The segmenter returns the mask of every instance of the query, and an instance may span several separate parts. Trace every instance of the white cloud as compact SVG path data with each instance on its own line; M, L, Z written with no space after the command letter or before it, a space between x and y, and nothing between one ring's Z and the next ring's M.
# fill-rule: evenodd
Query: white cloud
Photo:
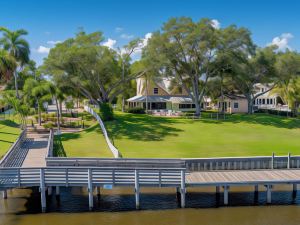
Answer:
M44 34L46 35L50 35L52 33L48 31L45 31Z
M113 49L117 41L109 38L108 39L107 41L103 43L103 46L105 46L109 48Z
M216 29L220 29L221 24L220 23L217 19L212 19L211 22L212 26Z
M61 43L61 41L57 40L59 41L47 41L47 44L51 45L55 45L59 43Z
M115 29L115 33L116 31L118 33L123 31L124 29L121 27L116 27Z
M278 47L278 51L285 51L287 49L291 50L292 49L289 45L289 41L294 37L291 33L285 33L281 34L281 35L274 38L273 38L272 42L267 44L267 46L274 45L276 45Z
M121 35L120 37L124 39L131 39L135 36L134 35L124 34L126 33L122 34Z
M50 48L48 47L43 46L39 46L36 51L39 53L44 54L48 54L50 50Z

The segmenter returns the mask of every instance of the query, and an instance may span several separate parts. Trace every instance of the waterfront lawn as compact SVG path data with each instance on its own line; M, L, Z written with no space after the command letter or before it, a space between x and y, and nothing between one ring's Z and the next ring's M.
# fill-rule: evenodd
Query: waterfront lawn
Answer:
M97 122L90 127L80 132L74 133L68 133L60 135L60 137L55 137L54 146L54 151L57 156L78 157L113 157L106 143L100 127Z
M0 158L4 157L3 156L18 137L21 131L18 124L10 120L0 120Z
M270 155L274 152L279 155L286 155L289 151L293 154L300 154L300 120L264 114L244 115L238 114L229 116L225 121L208 119L198 120L175 118L158 117L115 112L116 121L106 122L106 126L110 136L113 140L115 145L121 152L124 157L164 157L168 158L177 157L211 157L244 156Z

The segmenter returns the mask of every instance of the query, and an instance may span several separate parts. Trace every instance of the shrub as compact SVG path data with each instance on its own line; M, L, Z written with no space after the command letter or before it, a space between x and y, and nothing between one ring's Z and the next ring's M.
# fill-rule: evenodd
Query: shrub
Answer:
M106 103L102 103L101 105L100 103L100 116L103 121L109 121L114 119L113 112L113 110L110 104Z
M54 123L50 122L43 124L43 127L46 129L50 129L54 127L55 126Z
M145 114L145 109L144 109L140 107L137 107L133 108L128 109L127 113L128 111L128 113L139 114Z

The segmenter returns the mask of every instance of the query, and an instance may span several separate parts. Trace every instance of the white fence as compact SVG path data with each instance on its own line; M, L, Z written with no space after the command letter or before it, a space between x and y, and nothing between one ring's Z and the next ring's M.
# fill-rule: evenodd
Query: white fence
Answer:
M91 114L96 118L101 128L106 141L108 146L112 153L115 158L117 158L121 157L121 155L118 149L112 144L110 140L107 132L103 122L100 117L93 109L88 106L84 106L84 109Z
M54 133L53 129L50 129L50 132L48 140L47 149L47 157L52 157L53 155L53 145L54 137Z

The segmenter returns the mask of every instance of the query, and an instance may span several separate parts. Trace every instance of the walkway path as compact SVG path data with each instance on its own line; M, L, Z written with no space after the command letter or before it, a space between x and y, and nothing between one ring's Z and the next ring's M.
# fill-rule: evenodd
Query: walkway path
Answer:
M30 141L27 144L27 146L28 150L23 162L22 167L42 167L46 166L46 162L45 160L47 153L47 146L48 142L49 134L45 133L29 132L27 133L27 137Z

